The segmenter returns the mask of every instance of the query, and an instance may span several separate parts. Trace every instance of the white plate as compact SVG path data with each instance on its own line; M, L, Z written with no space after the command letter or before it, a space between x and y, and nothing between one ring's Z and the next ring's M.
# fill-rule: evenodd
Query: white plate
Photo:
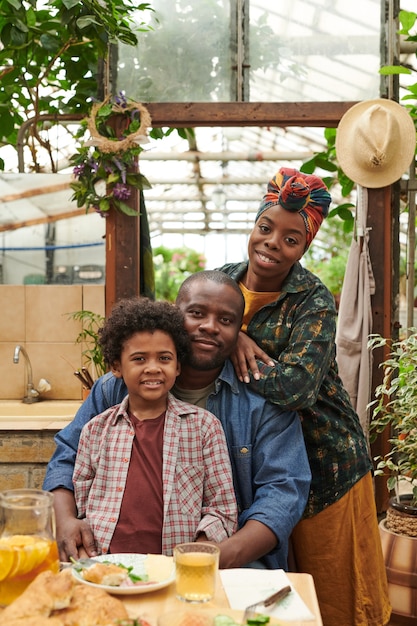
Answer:
M175 569L173 563L170 577L161 581L155 582L145 582L129 587L123 587L103 585L90 582L85 580L80 573L76 571L74 567L72 569L73 576L79 581L86 585L101 589L111 594L124 595L129 595L142 594L157 590L168 586L175 580ZM147 555L143 554L125 553L121 554L117 554L101 555L93 558L93 560L110 562L116 564L120 564L126 567L133 567L132 573L141 576L146 575L146 561Z

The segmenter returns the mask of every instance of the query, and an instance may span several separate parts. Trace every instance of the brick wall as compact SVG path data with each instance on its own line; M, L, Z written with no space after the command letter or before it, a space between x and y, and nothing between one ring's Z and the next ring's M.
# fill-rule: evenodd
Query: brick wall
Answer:
M22 488L41 488L47 465L55 449L54 436L57 431L49 430L32 431L2 431L0 435L0 490Z

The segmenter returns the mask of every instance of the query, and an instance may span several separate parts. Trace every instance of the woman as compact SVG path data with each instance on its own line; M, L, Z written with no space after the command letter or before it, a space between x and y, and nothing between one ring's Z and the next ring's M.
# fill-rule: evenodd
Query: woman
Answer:
M304 517L292 533L295 569L313 574L323 619L324 626L381 626L388 623L390 614L386 576L379 536L371 472L372 467L364 434L338 373L335 355L336 309L332 295L316 276L302 267L299 261L311 243L328 211L331 198L322 180L316 176L305 175L293 169L281 168L268 185L267 193L262 200L248 244L248 262L226 265L220 270L230 275L238 282L245 297L245 314L234 361L237 374L273 403L299 412L312 473L311 489Z

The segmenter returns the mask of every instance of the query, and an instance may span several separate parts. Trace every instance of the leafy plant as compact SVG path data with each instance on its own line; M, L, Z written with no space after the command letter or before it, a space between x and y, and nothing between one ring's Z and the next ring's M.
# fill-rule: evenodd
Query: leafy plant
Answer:
M187 276L204 269L206 265L206 260L204 255L186 247L182 248L170 249L164 246L160 246L155 248L153 252L155 277L155 290L156 298L175 301L178 290L180 286Z
M387 484L389 491L397 491L398 483L404 481L409 483L413 506L417 506L417 347L417 328L412 328L406 336L394 341L389 340L379 335L371 335L367 346L372 350L383 347L389 346L390 352L388 356L380 365L383 370L383 381L375 390L375 400L369 405L372 410L372 416L370 426L370 441L374 442L378 434L389 428L390 432L389 442L391 446L390 451L383 457L379 456L374 459L377 463L375 475L384 475L387 470L389 474Z
M91 365L95 368L96 379L107 372L107 368L98 339L98 331L104 323L104 317L98 314L88 310L81 310L67 314L70 318L82 322L82 329L76 339L76 343L82 344L86 346L82 353L84 360L84 364L87 368Z
M307 253L305 260L306 267L320 278L334 296L340 296L342 290L349 249L349 244L346 240L346 237L340 236L344 233L337 233L337 229L333 230L329 226L328 228L334 236L335 246L330 246L320 254L320 258L314 258L311 253ZM340 246L340 241L343 244Z
M99 61L108 57L111 44L118 42L133 45L137 44L137 36L134 31L147 29L143 22L138 21L139 12L152 11L149 3L138 4L132 0L1 0L0 6L0 144L17 147L18 130L26 120L44 115L48 115L57 119L63 114L87 114L93 97L97 97L97 85L103 82L98 79ZM40 152L46 151L52 171L56 171L53 149L40 122L29 126L25 144L32 157L32 170L41 171ZM0 160L0 169L4 169L4 162Z
M317 153L310 159L304 162L300 168L301 171L307 174L312 174L319 168L330 173L329 177L321 176L323 180L329 189L337 182L340 186L341 193L344 198L349 197L354 187L354 182L348 177L344 173L337 162L335 143L337 130L333 128L326 128L323 133L327 143L327 148L324 152ZM346 202L335 207L329 212L328 219L339 217L342 221L342 228L345 233L352 233L354 224L354 216L352 210L355 206L350 202Z
M412 11L407 11L401 10L399 13L399 19L401 27L397 34L404 36L406 41L411 42L417 42L417 34L412 34L412 31L416 24L417 20L417 14ZM401 101L406 101L407 107L413 119L417 122L417 83L405 86L404 88L406 92ZM385 76L402 74L407 75L411 75L413 71L410 67L399 64L383 66L380 70L380 74Z
M417 42L417 34L413 34L412 31L417 25L417 12L400 10L399 15L399 20L401 27L397 34L404 36L406 42ZM417 83L400 86L405 94L401 99L407 108L417 128ZM399 64L380 67L380 74L384 76L397 75L412 75L415 69L409 66Z

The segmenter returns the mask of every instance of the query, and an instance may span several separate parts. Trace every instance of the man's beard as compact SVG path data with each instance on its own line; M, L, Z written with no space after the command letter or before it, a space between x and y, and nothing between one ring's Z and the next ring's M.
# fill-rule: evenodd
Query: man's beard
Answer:
M227 357L224 353L218 353L214 355L203 358L199 355L195 355L192 351L187 360L187 364L192 367L198 371L209 371L214 369L218 369L222 367Z

